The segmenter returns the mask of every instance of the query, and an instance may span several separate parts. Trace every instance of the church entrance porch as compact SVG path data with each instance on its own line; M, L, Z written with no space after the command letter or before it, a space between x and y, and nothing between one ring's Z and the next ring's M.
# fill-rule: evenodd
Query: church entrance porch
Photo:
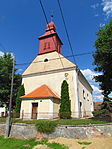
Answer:
M23 96L21 96L22 101L21 106L21 111L20 118L27 119L50 119L57 118L58 116L59 111L60 99L57 95L55 95L51 89L46 85L43 85L38 88L37 88L28 94ZM22 112L23 110L24 112L24 113Z
M32 119L37 119L38 111L38 103L32 103Z

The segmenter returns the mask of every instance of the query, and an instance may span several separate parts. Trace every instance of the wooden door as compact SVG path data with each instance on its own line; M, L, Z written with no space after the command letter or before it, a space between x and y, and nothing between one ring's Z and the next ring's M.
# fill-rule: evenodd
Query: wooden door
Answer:
M32 119L37 119L38 107L38 103L32 103Z

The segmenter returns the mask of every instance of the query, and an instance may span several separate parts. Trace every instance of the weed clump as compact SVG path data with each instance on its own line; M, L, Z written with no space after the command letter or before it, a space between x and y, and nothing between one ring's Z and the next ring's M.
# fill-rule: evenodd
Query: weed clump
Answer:
M55 131L56 125L57 127L57 123L54 121L44 120L40 120L42 121L37 121L37 123L35 125L37 129L37 131L45 133L50 133L54 131Z

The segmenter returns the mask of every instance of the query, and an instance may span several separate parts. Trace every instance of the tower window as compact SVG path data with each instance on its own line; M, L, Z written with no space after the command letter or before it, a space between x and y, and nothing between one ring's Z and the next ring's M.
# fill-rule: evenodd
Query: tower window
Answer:
M50 42L45 42L44 45L44 50L49 49L50 49Z
M46 50L46 43L44 43L44 50Z
M45 60L44 58L44 62L48 62L48 61L47 57Z
M50 49L50 42L48 42L48 49Z

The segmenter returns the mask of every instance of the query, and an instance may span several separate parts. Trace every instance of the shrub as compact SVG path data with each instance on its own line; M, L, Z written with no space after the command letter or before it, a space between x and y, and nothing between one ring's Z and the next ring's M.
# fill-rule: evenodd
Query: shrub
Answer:
M65 119L70 119L71 117L71 105L69 97L69 89L68 84L66 80L64 80L61 87L61 101L59 113L60 118Z
M93 142L78 142L78 144L83 145L89 145Z
M95 111L92 112L94 116L93 119L107 121L112 121L112 119L109 111L105 109L100 110L102 109Z
M19 97L24 95L25 93L24 85L20 85L22 86L19 86L17 94L16 102L15 111L14 109L15 113L19 114L17 113L20 113L21 103L22 98L21 100ZM19 118L19 115L18 116Z
M100 117L104 116L104 114L105 110L97 110L92 112L95 118L96 117Z
M111 98L107 96L103 98L105 99L102 100L104 100L102 104L100 105L100 109L99 110L93 111L94 119L100 120L111 121L112 121L112 98Z
M57 125L57 123L55 121L43 120L40 121L39 119L36 124L35 123L37 130L37 131L45 133L50 133L54 131Z

